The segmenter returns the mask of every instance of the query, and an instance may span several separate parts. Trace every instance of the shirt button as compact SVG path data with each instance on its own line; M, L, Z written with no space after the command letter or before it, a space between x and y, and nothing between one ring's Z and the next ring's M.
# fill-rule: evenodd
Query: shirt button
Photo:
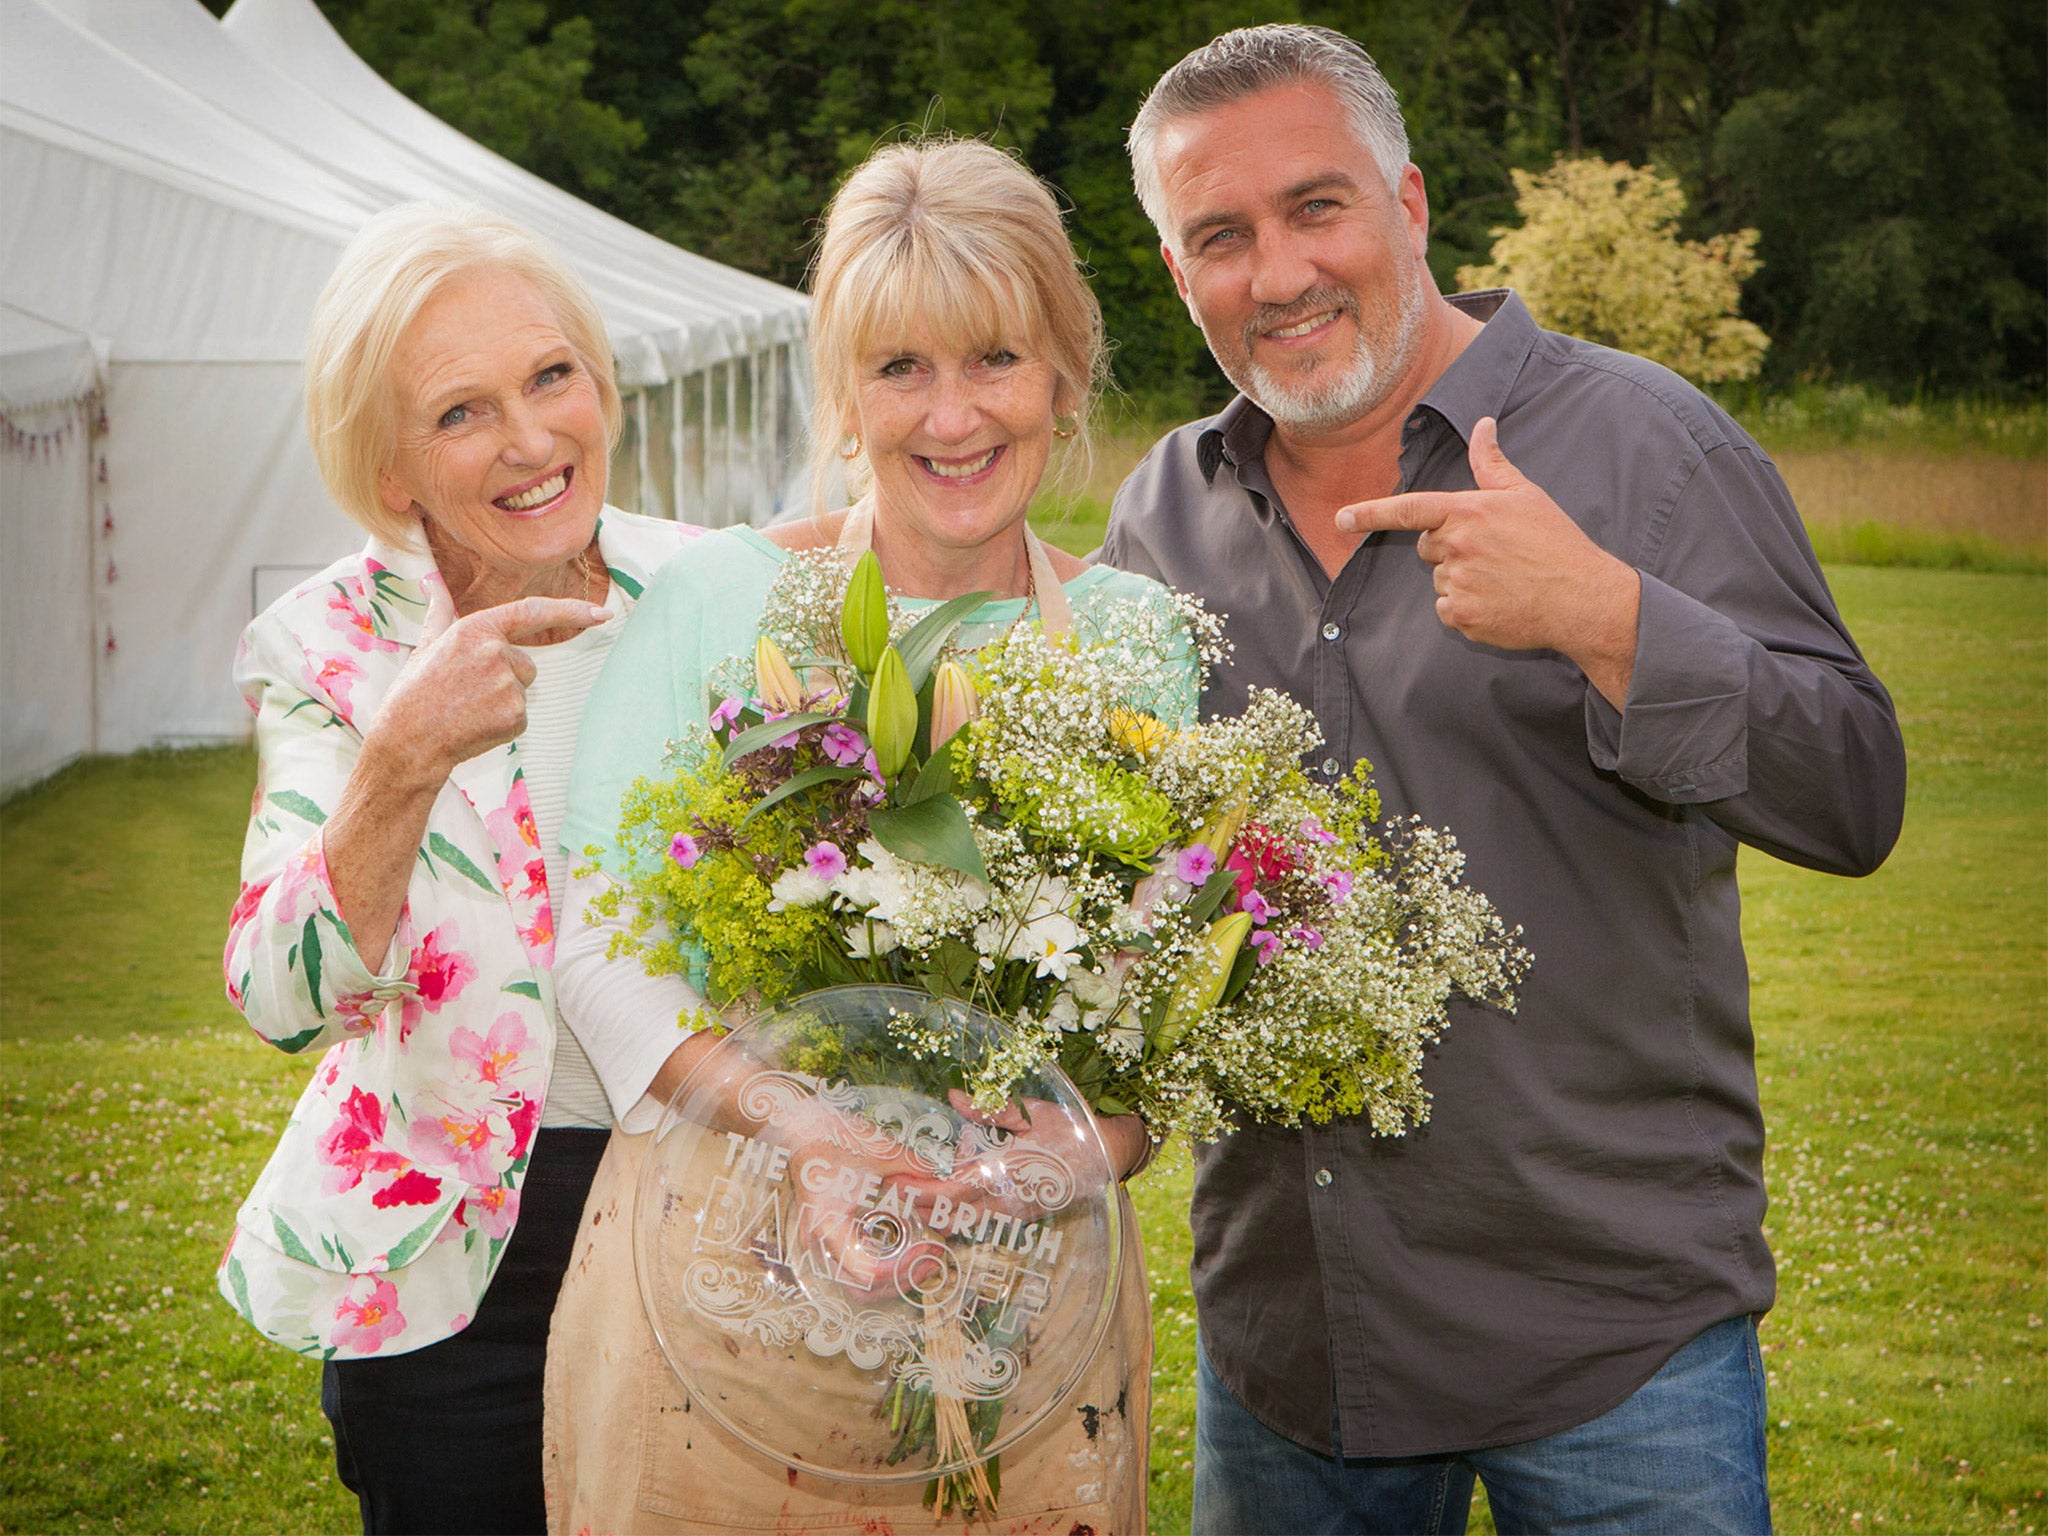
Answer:
M1316 1170L1314 1177L1316 1184L1320 1187L1326 1187L1331 1184L1333 1176L1330 1170L1326 1168Z
M1333 642L1339 639L1342 631L1340 626L1334 622L1327 622L1322 626L1321 635L1324 640Z
M1327 776L1334 777L1338 774L1340 766L1337 760L1333 757L1324 758L1321 766L1323 773Z

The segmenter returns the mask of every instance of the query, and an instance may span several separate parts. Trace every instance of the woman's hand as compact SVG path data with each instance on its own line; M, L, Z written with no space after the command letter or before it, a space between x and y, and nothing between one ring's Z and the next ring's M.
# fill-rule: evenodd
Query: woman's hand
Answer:
M569 599L528 597L458 617L444 582L436 575L426 579L428 605L418 645L386 697L365 740L365 758L375 754L393 782L438 790L455 766L515 738L526 728L525 691L535 675L535 667L516 642L550 630L579 631L612 618L609 610Z
M418 645L377 712L346 790L322 837L328 872L342 916L366 966L379 969L403 911L408 883L434 801L455 766L518 736L526 728L525 691L535 674L531 661L516 647L518 639L552 629L583 629L611 618L609 611L584 602L531 596L459 618L443 581L427 579L428 608Z

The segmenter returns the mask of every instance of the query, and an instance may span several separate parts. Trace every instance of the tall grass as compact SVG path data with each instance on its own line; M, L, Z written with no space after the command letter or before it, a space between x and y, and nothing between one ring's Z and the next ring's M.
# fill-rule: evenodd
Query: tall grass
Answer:
M2048 404L1972 399L1895 403L1855 386L1808 386L1777 395L1730 388L1719 397L1774 459L1790 488L1820 559L1830 563L2018 573L2048 573ZM1091 475L1072 498L1044 497L1033 514L1045 536L1080 554L1099 546L1118 485L1172 422L1163 422L1120 399L1103 413Z

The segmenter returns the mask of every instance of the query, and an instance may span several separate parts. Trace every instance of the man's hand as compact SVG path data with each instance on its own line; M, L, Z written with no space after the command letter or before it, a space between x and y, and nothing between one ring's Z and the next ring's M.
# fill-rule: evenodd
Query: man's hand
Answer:
M1433 567L1437 614L1444 624L1475 642L1510 650L1553 649L1570 658L1617 710L1625 705L1633 666L1641 580L1634 569L1597 546L1543 490L1518 471L1500 449L1495 420L1482 418L1472 432L1468 455L1478 489L1464 492L1412 492L1340 508L1335 523L1341 531L1421 530L1416 552Z

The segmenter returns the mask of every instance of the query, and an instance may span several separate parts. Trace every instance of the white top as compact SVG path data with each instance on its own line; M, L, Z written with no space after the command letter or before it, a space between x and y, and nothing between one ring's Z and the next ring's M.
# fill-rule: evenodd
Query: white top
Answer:
M526 692L527 727L517 739L518 757L543 852L559 950L563 923L573 909L566 897L572 860L561 850L559 837L569 790L571 766L586 703L624 620L614 618L555 645L521 648L537 671ZM565 1023L557 1000L554 1058L541 1123L543 1127L571 1126L609 1128L613 1120L608 1098L581 1043Z

